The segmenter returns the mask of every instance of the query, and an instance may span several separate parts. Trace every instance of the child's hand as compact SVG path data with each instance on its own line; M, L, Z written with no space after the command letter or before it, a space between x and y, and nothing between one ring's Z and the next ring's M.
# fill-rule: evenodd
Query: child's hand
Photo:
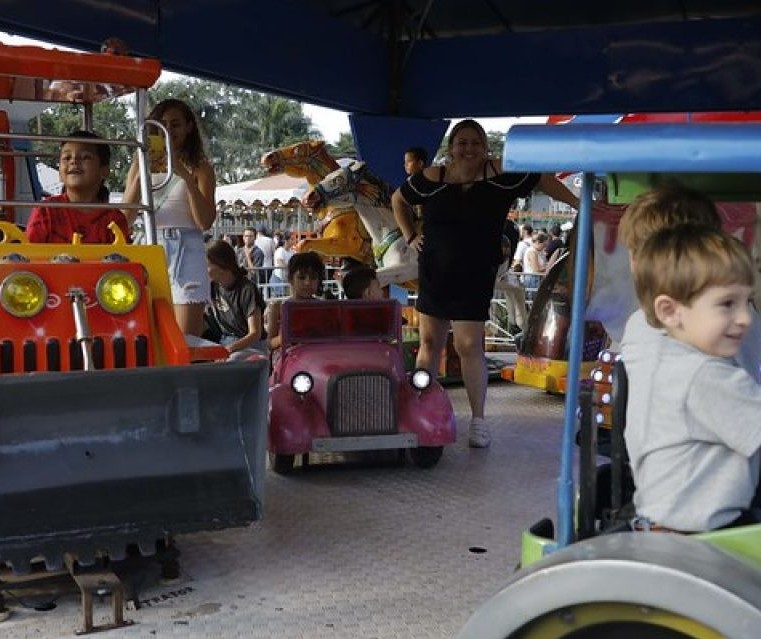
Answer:
M192 172L188 166L181 160L177 159L174 163L173 170L175 175L186 181L190 180L192 177Z

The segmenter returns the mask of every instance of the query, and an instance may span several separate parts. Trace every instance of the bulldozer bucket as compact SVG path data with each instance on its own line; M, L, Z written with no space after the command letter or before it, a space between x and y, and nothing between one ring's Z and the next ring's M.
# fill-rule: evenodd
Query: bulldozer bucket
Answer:
M268 361L210 363L187 366L0 376L0 563L10 564L15 572L27 572L31 560L42 555L49 570L61 569L66 554L75 556L81 564L89 564L102 552L114 559L123 559L127 545L138 545L144 555L154 554L157 542L172 534L248 525L261 517L266 445Z

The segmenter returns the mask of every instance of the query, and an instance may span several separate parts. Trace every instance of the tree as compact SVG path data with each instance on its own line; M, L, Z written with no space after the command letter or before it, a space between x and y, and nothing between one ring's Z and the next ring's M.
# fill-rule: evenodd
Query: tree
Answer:
M488 149L493 157L502 157L504 144L505 135L503 132L495 131L489 131L487 134L487 139ZM444 136L433 163L438 164L442 163L447 156L448 146L448 136Z
M260 157L269 150L320 135L311 129L311 121L304 114L300 103L282 98L232 86L198 80L186 79L160 83L148 92L149 108L166 98L173 97L187 102L200 119L202 130L206 140L208 153L214 164L219 184L231 183L262 176L263 170L259 164Z
M304 115L301 104L292 100L227 85L190 78L182 78L159 83L148 91L148 109L170 96L185 101L199 118L207 152L214 165L219 184L232 183L264 175L259 160L264 153L275 148L307 139L322 137L312 126L311 120ZM103 136L112 139L134 138L134 107L129 100L104 101L93 106L94 130ZM66 104L52 106L39 118L39 133L54 135L67 135L73 130L82 128L81 107ZM133 152L126 147L113 145L112 150L112 170L107 182L111 190L122 191ZM44 159L46 164L57 167L58 145L50 145L44 149L50 155ZM30 131L38 132L38 122L36 118L29 122Z
M353 137L349 132L341 132L338 140L335 145L330 144L326 145L329 152L332 156L339 158L343 158L347 157L356 159L357 155L356 149L354 143Z
M134 138L133 121L128 106L122 101L111 101L95 104L93 110L93 130L106 139ZM66 136L74 131L83 129L83 110L81 106L62 104L53 106L29 122L29 131L49 135ZM111 145L111 171L106 181L109 190L122 191L132 154L128 147L119 145ZM47 143L38 147L42 154L40 161L57 169L60 143Z

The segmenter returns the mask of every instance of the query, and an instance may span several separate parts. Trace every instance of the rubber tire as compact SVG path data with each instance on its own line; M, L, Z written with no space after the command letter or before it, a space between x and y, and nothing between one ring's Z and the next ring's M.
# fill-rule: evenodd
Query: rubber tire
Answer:
M295 461L295 455L282 455L269 452L268 455L271 469L277 474L286 475L293 473Z
M409 453L413 463L419 468L424 469L428 469L434 467L439 461L443 453L443 446L436 447L424 447L410 448Z

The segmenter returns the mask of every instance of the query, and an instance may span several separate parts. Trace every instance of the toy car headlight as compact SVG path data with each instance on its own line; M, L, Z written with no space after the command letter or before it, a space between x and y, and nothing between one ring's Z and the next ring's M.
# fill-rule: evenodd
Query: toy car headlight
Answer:
M430 372L426 369L418 368L413 371L410 378L410 381L413 387L418 390L424 390L430 386L432 379Z
M125 271L114 270L108 272L101 276L96 286L96 295L99 303L105 310L113 314L126 314L133 310L140 300L140 287L134 276Z
M48 291L46 286L41 277L34 273L22 271L9 274L0 285L0 303L7 312L16 317L23 318L29 318L35 316L44 308L47 301Z
M298 372L293 377L291 381L291 387L294 392L300 395L304 395L311 391L314 382L312 376L306 372Z

